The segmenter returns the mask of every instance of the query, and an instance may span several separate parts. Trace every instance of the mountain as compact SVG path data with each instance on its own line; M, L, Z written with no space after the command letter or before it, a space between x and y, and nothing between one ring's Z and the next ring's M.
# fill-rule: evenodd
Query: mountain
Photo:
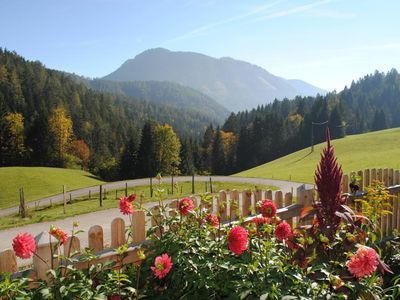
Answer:
M278 77L258 66L246 62L224 57L219 59L193 52L175 52L160 48L145 51L134 58L127 61L119 68L102 79L114 81L166 81L175 82L196 89L214 99L230 110L236 111L250 108L273 101L275 99L292 98L297 95L310 96L316 95L314 87L306 83L301 84Z
M293 87L299 91L303 92L302 93L301 95L306 96L316 95L318 94L323 95L327 93L327 91L310 84L302 80L296 79L289 79L288 81Z
M77 83L77 76L47 68L37 61L33 62L27 60L15 53L0 48L0 165L19 165L23 164L38 165L55 165L49 158L53 152L49 140L48 121L54 107L61 107L72 120L74 136L75 140L83 140L89 147L93 163L98 165L111 159L119 157L121 150L132 137L139 135L140 129L147 120L151 119L157 122L171 124L180 137L200 137L210 123L217 125L223 120L224 116L210 116L193 107L187 108L153 102L122 94L115 94L97 91L87 87L83 78ZM9 131L5 130L8 124L18 124L20 138L24 142L26 150L23 159L19 157L14 160L7 160L3 150L10 149L11 139L6 136ZM19 113L21 117L21 124L9 121L6 116L13 113ZM208 97L203 101L211 101Z
M173 82L157 81L143 81L121 82L95 79L87 81L88 86L96 90L104 92L108 92L116 94L120 94L150 101L151 102L157 103L177 109L186 109L190 111L196 111L215 121L225 119L228 115L229 111L219 103L202 93L194 89Z

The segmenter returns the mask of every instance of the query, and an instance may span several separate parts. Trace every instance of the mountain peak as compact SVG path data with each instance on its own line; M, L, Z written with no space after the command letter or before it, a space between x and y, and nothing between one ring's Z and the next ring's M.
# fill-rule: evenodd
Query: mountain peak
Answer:
M285 79L274 75L256 65L229 57L215 58L203 54L192 52L171 51L164 48L153 48L140 53L133 59L128 60L117 70L102 79L120 81L145 81L150 80L175 82L195 89L207 95L232 111L247 109L273 101L274 99L293 98L298 95L305 96L314 96L322 90L302 81L301 82Z

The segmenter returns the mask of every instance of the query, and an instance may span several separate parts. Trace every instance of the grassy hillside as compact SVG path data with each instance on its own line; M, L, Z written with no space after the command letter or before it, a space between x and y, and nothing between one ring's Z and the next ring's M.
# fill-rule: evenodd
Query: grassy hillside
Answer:
M351 171L367 168L383 168L387 167L400 169L400 128L391 129L363 134L349 136L345 138L332 141L339 164L341 164L344 172L347 173ZM314 146L314 153L310 153L310 147L291 154L260 166L236 174L233 176L256 177L269 178L312 183L314 181L313 175L320 158L320 154L325 144L325 143Z
M0 170L0 208L4 208L19 205L19 188L24 186L25 197L26 201L31 201L55 194L62 193L62 186L65 184L68 190L91 186L101 183L101 181L97 179L90 173L79 170L39 167L2 167Z

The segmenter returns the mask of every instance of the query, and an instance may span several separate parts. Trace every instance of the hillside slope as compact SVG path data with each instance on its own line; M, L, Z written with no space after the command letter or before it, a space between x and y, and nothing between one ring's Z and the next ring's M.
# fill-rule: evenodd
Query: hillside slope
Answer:
M151 102L158 103L180 109L194 110L203 114L213 120L224 119L228 114L228 110L220 104L206 95L194 89L176 83L163 81L140 81L124 82L95 79L87 81L88 86L96 90L103 92L109 92L115 94L122 94L140 99L147 100Z
M342 165L343 171L346 173L366 168L383 168L388 167L398 169L400 168L400 149L399 145L400 139L400 128L385 130L356 135L348 136L342 139L332 141L339 164ZM306 148L273 161L236 174L233 176L254 177L269 178L311 183L314 181L313 176L320 158L321 152L326 143L322 143L314 146L314 152L310 154L310 148Z
M120 68L103 78L107 80L118 81L145 81L150 80L175 82L198 90L214 99L227 108L234 111L251 108L272 101L276 98L281 99L286 97L291 98L297 95L312 96L322 91L306 83L294 86L290 81L272 74L260 67L246 62L224 57L219 59L193 52L174 52L166 49L158 48L148 50L125 62Z
M2 167L0 170L0 208L4 208L14 206L19 204L19 188L23 186L26 202L31 201L52 195L62 193L63 189L63 185L66 185L68 191L69 190L96 185L103 183L91 174L85 171L68 169L41 167Z

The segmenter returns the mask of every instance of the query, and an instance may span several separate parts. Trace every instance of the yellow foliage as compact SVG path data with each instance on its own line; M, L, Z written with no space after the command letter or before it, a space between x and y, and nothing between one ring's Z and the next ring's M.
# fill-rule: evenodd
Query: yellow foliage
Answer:
M66 115L65 111L62 107L58 107L53 109L52 113L48 121L49 123L49 130L54 140L54 146L60 158L66 154L73 136L72 119Z

